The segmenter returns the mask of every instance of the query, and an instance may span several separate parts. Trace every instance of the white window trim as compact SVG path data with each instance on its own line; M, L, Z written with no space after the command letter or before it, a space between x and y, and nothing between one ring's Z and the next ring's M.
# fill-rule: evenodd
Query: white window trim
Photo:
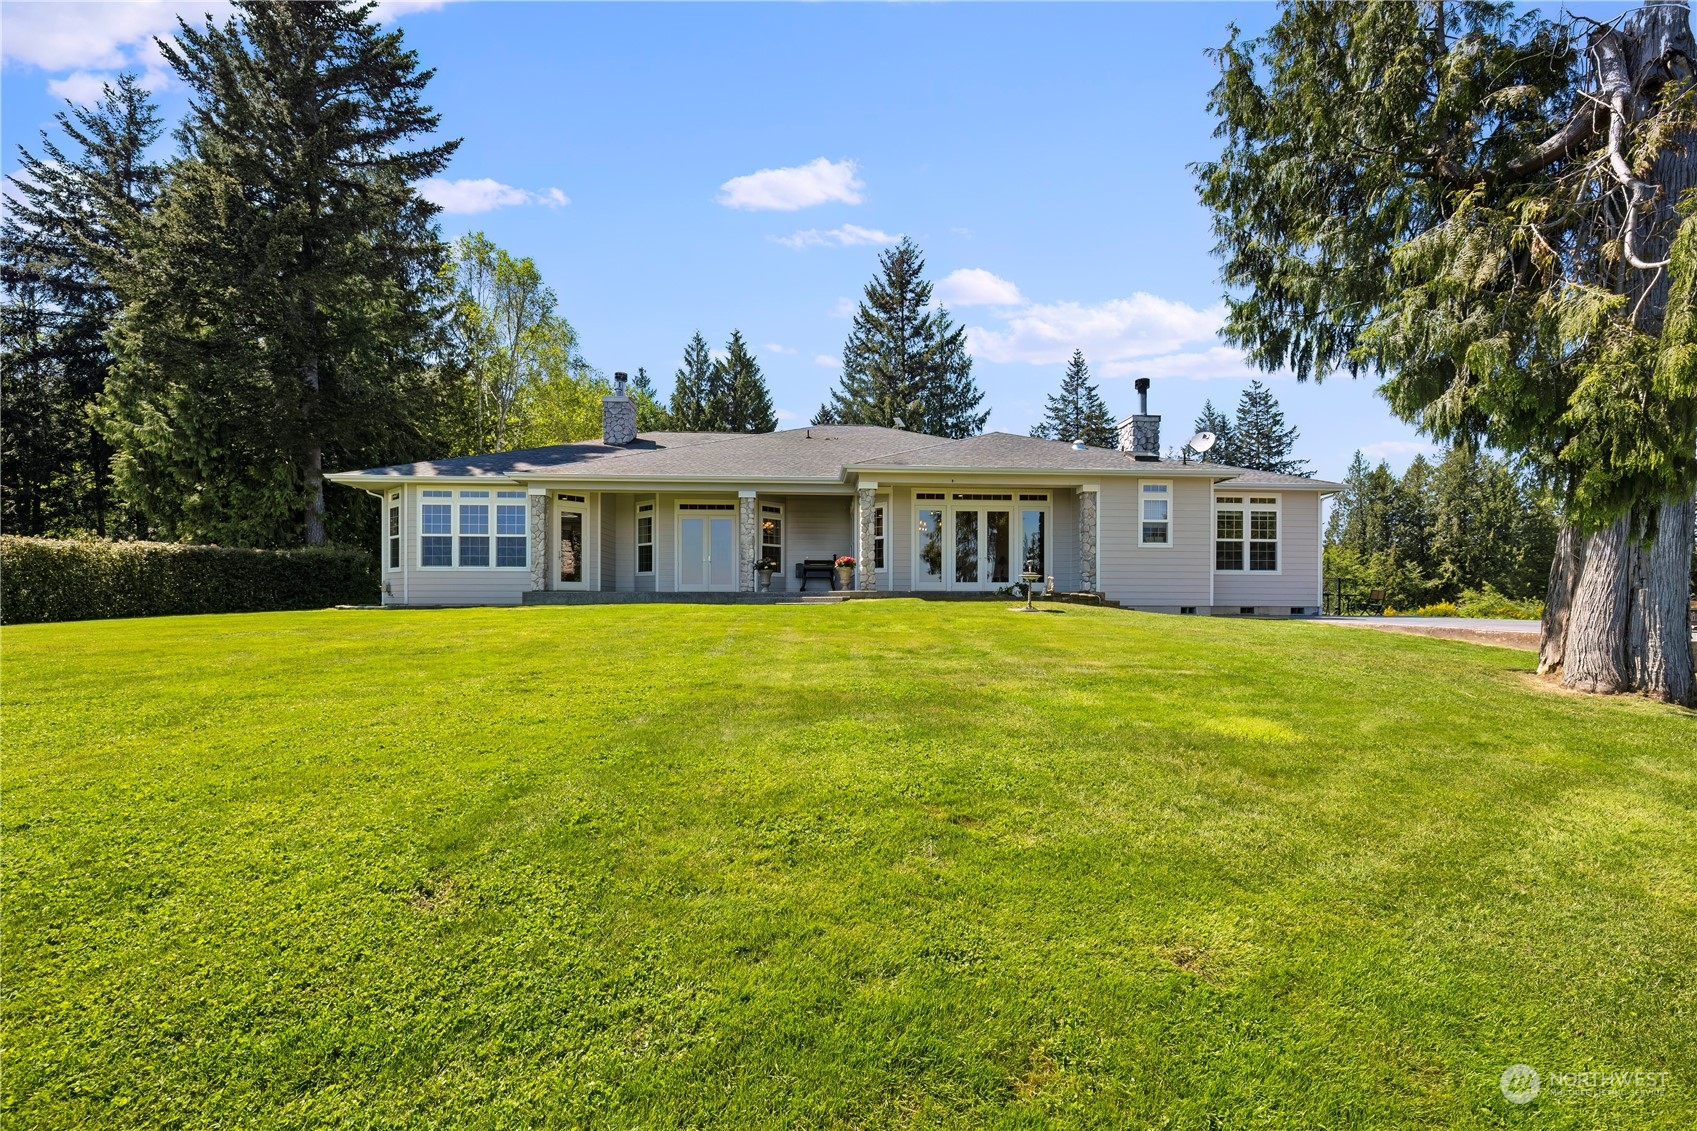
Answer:
M756 564L766 558L766 551L768 544L764 539L764 523L769 510L776 512L775 517L780 522L779 539L777 545L777 576L781 578L783 574L788 534L787 509L784 504L756 498L756 527Z
M528 571L533 549L530 541L528 492L509 488L432 488L420 488L416 514L418 523L417 568L433 571L499 572L509 573ZM490 564L482 566L463 566L459 564L461 536L488 537ZM486 505L489 509L489 524L487 534L464 535L461 528L461 503L468 505ZM450 535L425 534L422 514L423 506L444 504L450 507ZM499 566L498 538L522 537L525 543L525 563L517 566ZM426 565L422 557L425 537L448 537L450 541L450 565ZM499 535L499 513L497 507L502 505L520 507L524 514L522 535ZM447 491L448 497L426 495L428 491ZM466 495L476 491L485 492L484 499Z
M996 587L1021 583L1023 560L1018 553L1023 547L1022 511L1043 511L1044 545L1043 550L1046 574L1054 574L1056 533L1054 507L1055 488L1003 488L989 487L971 488L956 484L948 487L914 486L909 499L909 528L910 586L927 591L992 592ZM952 558L945 558L941 585L919 585L924 566L916 516L924 509L943 512L944 540L946 548L957 510L987 511L1006 510L1010 512L1009 580L1005 582L956 583L953 578ZM885 509L886 569L879 573L888 573L892 560L893 530L890 525L892 510L887 496L877 502ZM954 500L955 493L1008 494L1012 500ZM1020 502L1020 494L1041 494L1048 496L1042 501ZM942 499L920 499L919 495L926 492L944 495Z
M1242 503L1221 504L1219 494L1215 495L1214 510L1215 522L1209 551L1215 555L1213 561L1215 573L1246 577L1272 577L1282 575L1285 556L1282 543L1285 527L1282 511L1282 493L1255 494L1246 490L1234 490L1226 497L1243 499ZM1243 569L1221 569L1217 567L1218 515L1222 510L1240 512L1243 516ZM1276 517L1276 536L1273 540L1278 568L1271 570L1254 570L1249 567L1251 541L1268 541L1264 539L1251 539L1251 511L1272 512ZM1272 498L1272 503L1251 503L1250 498Z
M636 576L646 577L655 576L657 561L657 501L650 499L647 503L638 498L636 502L635 519L633 525L634 553L633 558L634 572ZM641 531L641 520L646 517L650 520L649 533L650 564L647 570L640 569Z
M385 572L399 572L405 567L404 542L404 503L401 490L386 494L383 510L383 524L384 536L383 557Z
M1134 518L1137 537L1138 548L1171 549L1176 545L1176 492L1173 479L1138 479ZM1144 540L1144 491L1146 486L1162 486L1166 488L1167 517L1165 521L1167 528L1167 540L1163 542L1153 542ZM1102 564L1098 555L1097 569L1100 575ZM1100 530L1100 515L1097 523Z
M740 577L741 541L737 527L740 515L740 497L721 497L686 497L674 499L672 510L674 518L672 537L673 541L673 592L737 592ZM701 589L685 590L682 578L683 559L681 523L687 517L726 518L733 522L731 547L733 583L729 589L715 588L709 584Z
M892 544L890 523L893 510L888 496L875 496L874 513L874 555L875 573L889 575L892 568L893 556L891 552ZM877 567L876 546L881 541L883 545L883 567Z

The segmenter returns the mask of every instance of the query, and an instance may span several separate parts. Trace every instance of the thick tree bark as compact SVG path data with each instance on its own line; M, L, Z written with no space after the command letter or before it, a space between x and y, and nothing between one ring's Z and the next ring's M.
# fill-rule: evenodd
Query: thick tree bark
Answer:
M1568 522L1560 527L1548 585L1542 622L1538 673L1543 674L1559 673L1563 665L1570 614L1583 563L1584 538L1575 524Z
M1625 657L1626 634L1630 601L1630 572L1632 553L1630 542L1630 515L1622 515L1609 525L1586 535L1579 581L1574 593L1562 661L1561 685L1575 690L1608 694L1627 690L1631 684Z
M1689 564L1693 537L1693 499L1664 502L1658 509L1653 539L1634 547L1634 571L1628 657L1632 687L1650 696L1667 702L1692 703L1694 697L1693 672L1688 613L1690 594Z

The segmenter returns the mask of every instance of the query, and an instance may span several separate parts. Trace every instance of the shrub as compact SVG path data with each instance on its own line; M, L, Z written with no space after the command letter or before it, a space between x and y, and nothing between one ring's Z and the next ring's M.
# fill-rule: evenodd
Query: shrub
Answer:
M0 535L0 623L23 623L101 618L306 609L376 601L379 591L377 564L370 551L353 549L261 550L146 542L69 541Z
M1460 610L1455 603L1446 601L1428 605L1415 609L1410 615L1425 617L1458 617L1462 615Z
M1458 615L1470 618L1514 619L1540 619L1543 614L1543 601L1535 599L1518 599L1506 597L1488 583L1480 590L1465 589L1457 600L1460 611Z

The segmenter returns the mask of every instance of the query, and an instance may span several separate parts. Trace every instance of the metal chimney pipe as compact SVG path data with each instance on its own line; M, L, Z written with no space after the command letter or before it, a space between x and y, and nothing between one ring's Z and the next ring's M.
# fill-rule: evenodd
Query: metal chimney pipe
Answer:
M1135 381L1134 386L1139 396L1139 415L1148 415L1148 392L1150 384L1150 378L1139 378Z
M615 395L620 396L625 396L628 376L625 372L614 372Z

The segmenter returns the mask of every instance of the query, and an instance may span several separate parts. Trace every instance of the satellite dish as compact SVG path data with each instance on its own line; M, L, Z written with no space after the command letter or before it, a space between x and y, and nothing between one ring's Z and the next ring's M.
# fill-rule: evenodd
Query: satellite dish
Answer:
M1211 432L1203 431L1195 434L1186 445L1190 449L1199 453L1204 453L1211 449L1217 442L1217 436Z

